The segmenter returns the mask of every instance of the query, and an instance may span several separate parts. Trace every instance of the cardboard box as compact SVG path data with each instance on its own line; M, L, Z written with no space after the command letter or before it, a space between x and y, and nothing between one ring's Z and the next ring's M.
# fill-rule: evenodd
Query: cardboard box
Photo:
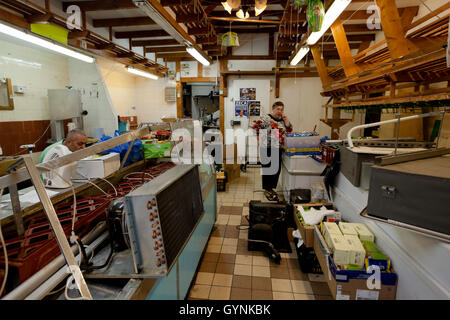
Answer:
M73 177L75 179L85 179L104 178L108 176L116 171L120 168L120 153L111 153L101 156L95 155L79 160L76 172Z
M391 272L380 272L380 280L381 284L379 289L370 287L368 285L373 283L369 278L373 277L373 273L368 273L365 269L361 271L347 270L339 270L331 257L331 253L325 242L325 241L316 225L314 228L314 250L320 265L324 273L324 276L334 299L339 300L395 300L396 296L398 281L397 275L391 267Z
M351 249L348 243L344 237L343 235L337 234L330 234L331 247L330 248L333 254L333 258L336 264L341 265L345 265L350 264L350 257Z
M314 226L304 225L300 220L297 214L297 206L309 207L313 207L317 209L318 209L322 206L324 206L331 209L333 207L331 203L320 204L314 203L306 203L304 204L296 204L293 211L294 217L294 221L301 235L303 240L306 247L311 248L313 247L314 243Z
M349 256L350 262L348 263L352 264L357 265L361 267L364 265L365 260L366 252L358 236L356 235L344 235L344 237L351 249L350 254L350 258Z
M227 178L227 182L230 182L234 180L235 179L240 177L240 165L234 164L230 164L232 165L225 165L224 168L225 173L226 171Z
M330 247L332 246L331 239L331 235L333 234L342 235L342 233L339 228L337 224L333 222L324 222L323 225L323 235L328 246Z
M342 222L340 222L339 225L338 225L343 235L347 235L358 236L358 234L357 232L352 225L353 224Z
M361 241L375 242L375 238L373 234L367 227L367 226L361 223L351 223L351 224L357 233Z

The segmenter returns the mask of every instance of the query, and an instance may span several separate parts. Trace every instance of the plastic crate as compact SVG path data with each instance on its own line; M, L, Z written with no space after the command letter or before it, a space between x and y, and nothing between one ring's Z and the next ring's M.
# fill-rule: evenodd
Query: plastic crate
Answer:
M331 165L338 149L336 148L325 145L321 145L322 162L328 164L326 165Z
M303 244L299 247L297 246L298 240L297 238L294 238L294 241L297 253L299 263L301 271L304 273L306 273L323 274L322 270L316 255L313 248L309 248L307 247Z
M217 192L222 192L226 191L226 180L224 179L217 179Z

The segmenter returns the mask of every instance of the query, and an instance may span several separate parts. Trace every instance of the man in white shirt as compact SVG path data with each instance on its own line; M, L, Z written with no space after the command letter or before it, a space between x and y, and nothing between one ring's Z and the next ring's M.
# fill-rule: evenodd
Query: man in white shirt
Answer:
M51 145L44 150L41 155L40 160L41 163L56 159L71 153L85 148L86 146L87 138L84 132L79 129L74 129L69 132L66 138ZM66 188L70 187L69 181L71 174L77 168L77 163L74 162L54 170L42 173L42 177L45 187L54 188Z

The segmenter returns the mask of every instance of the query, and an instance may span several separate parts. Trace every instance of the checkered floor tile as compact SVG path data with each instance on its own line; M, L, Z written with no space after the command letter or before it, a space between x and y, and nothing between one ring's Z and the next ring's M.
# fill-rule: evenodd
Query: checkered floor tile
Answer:
M241 173L240 177L227 184L226 191L217 193L217 219L189 292L187 299L193 300L315 300L332 299L329 289L322 275L303 273L300 268L294 243L291 242L292 253L281 253L281 263L277 264L273 262L260 251L248 251L247 247L248 229L247 231L248 222L246 218L249 214L248 201L253 200L266 200L263 194L261 183L260 168L248 168L246 173Z

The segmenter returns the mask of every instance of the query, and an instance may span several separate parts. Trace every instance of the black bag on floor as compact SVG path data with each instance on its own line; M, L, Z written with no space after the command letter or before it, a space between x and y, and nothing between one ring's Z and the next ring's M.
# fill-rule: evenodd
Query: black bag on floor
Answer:
M321 274L323 273L320 265L316 255L313 248L309 248L307 247L303 244L299 247L297 246L298 240L297 238L294 238L294 242L296 246L296 249L299 263L301 271L304 273L310 273Z
M253 200L249 202L249 230L248 239L263 240L272 243L275 249L281 252L292 252L287 234L288 222L288 218L291 213L292 208L288 204L276 203L269 203ZM260 250L260 246L254 242L248 241L248 250ZM264 227L260 225L267 225Z

